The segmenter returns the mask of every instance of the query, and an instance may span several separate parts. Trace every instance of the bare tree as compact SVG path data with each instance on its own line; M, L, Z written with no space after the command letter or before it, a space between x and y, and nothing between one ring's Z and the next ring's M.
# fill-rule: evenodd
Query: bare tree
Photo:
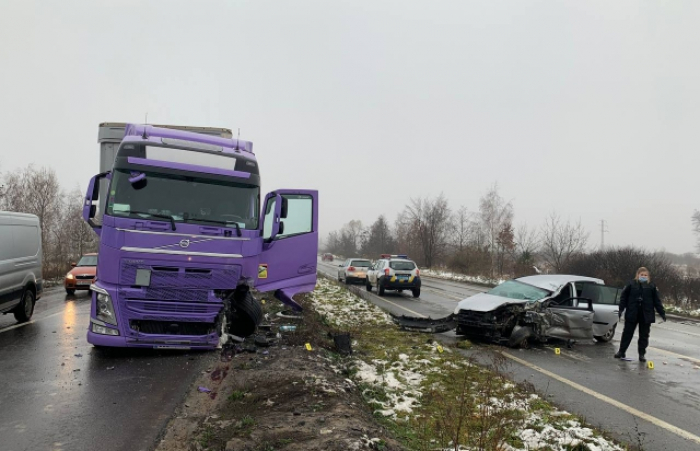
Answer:
M700 254L700 210L695 210L694 215L693 213L692 218L693 232L695 233L697 241L696 245L696 249Z
M433 266L439 257L444 253L447 242L450 222L450 210L446 198L442 194L436 198L422 198L412 199L409 205L405 207L406 216L417 233L424 264L429 268Z
M552 213L546 220L542 230L541 255L545 262L557 273L561 272L564 267L568 265L577 254L583 252L588 241L589 233L585 231L580 221L574 224L569 221L564 222L556 213Z
M512 224L513 216L513 208L511 202L506 202L500 195L498 191L498 185L494 184L484 196L480 200L479 211L483 232L485 233L491 256L491 277L493 277L496 264L497 251L499 235L504 229L508 225Z
M367 257L384 253L394 253L395 242L392 236L388 223L383 215L380 215L376 221L370 226L362 246L362 254Z
M70 267L69 263L84 253L96 251L98 243L97 237L82 219L83 196L77 188L68 194L62 191L54 171L49 168L36 168L31 165L23 169L3 176L4 189L0 198L0 209L34 214L39 217L41 232L44 277L48 279L62 274Z
M536 228L530 229L526 224L522 224L518 228L515 235L515 243L513 259L515 263L514 272L516 277L528 274L536 273L540 270L535 267L535 260L540 244L540 237Z
M452 237L451 241L457 252L460 254L473 239L475 234L474 232L475 226L473 216L465 206L461 206L453 215L451 222L451 233Z

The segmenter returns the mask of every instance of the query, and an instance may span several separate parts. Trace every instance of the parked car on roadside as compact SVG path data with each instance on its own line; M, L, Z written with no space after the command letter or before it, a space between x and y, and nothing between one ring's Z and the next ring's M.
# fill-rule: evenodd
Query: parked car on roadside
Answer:
M421 285L420 272L417 265L405 255L394 255L382 254L380 259L371 267L367 273L366 284L367 291L371 291L373 287L377 287L377 291L380 296L384 295L385 290L395 290L400 293L406 290L411 290L413 297L417 299L420 295Z
M38 216L28 214L0 211L0 314L13 313L18 322L28 322L33 314L35 303L41 296L43 288L41 232Z
M98 257L96 253L90 253L82 256L77 263L72 264L73 268L69 271L65 277L64 282L65 289L68 294L74 294L76 290L89 290L90 286L95 281L97 262Z
M600 342L610 342L614 336L618 320L620 289L604 285L604 280L589 277L570 275L536 275L509 280L484 293L477 294L459 302L454 313L457 324L457 334L503 342L513 347L525 347L532 341L546 342L548 338L570 340L594 339Z
M372 262L367 259L354 258L345 260L342 264L339 265L338 274L338 281L344 282L348 284L355 282L364 283L367 275L367 270L372 266Z

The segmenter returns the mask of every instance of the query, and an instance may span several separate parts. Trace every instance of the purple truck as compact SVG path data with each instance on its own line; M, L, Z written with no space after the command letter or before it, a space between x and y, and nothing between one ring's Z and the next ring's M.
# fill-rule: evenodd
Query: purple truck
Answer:
M316 281L316 260L318 245L318 192L310 190L276 190L266 195L261 204L259 167L250 142L231 138L231 131L224 129L106 123L100 125L98 138L101 148L101 172L90 180L82 215L100 238L96 280L91 287L92 303L87 341L97 346L197 349L210 349L225 341L226 335L248 336L254 333L262 317L261 304L250 291L273 292L276 298L296 309L302 309L292 298L296 293L313 291Z

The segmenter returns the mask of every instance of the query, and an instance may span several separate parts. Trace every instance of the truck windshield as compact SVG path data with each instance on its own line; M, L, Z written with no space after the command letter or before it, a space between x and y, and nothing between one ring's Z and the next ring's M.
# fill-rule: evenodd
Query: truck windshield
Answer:
M146 219L150 216L170 217L177 222L191 222L201 224L209 222L214 225L228 225L245 229L258 229L258 217L259 187L232 182L195 177L189 177L153 172L146 172L144 181L133 184L128 179L133 175L128 171L119 169L114 171L109 192L106 213L111 216L116 216Z

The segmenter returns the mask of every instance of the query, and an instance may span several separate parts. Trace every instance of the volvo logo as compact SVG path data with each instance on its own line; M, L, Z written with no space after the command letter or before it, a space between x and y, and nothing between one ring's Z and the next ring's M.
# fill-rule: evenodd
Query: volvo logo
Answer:
M188 239L184 239L179 242L179 246L182 248L186 248L189 247L190 243L190 240Z

